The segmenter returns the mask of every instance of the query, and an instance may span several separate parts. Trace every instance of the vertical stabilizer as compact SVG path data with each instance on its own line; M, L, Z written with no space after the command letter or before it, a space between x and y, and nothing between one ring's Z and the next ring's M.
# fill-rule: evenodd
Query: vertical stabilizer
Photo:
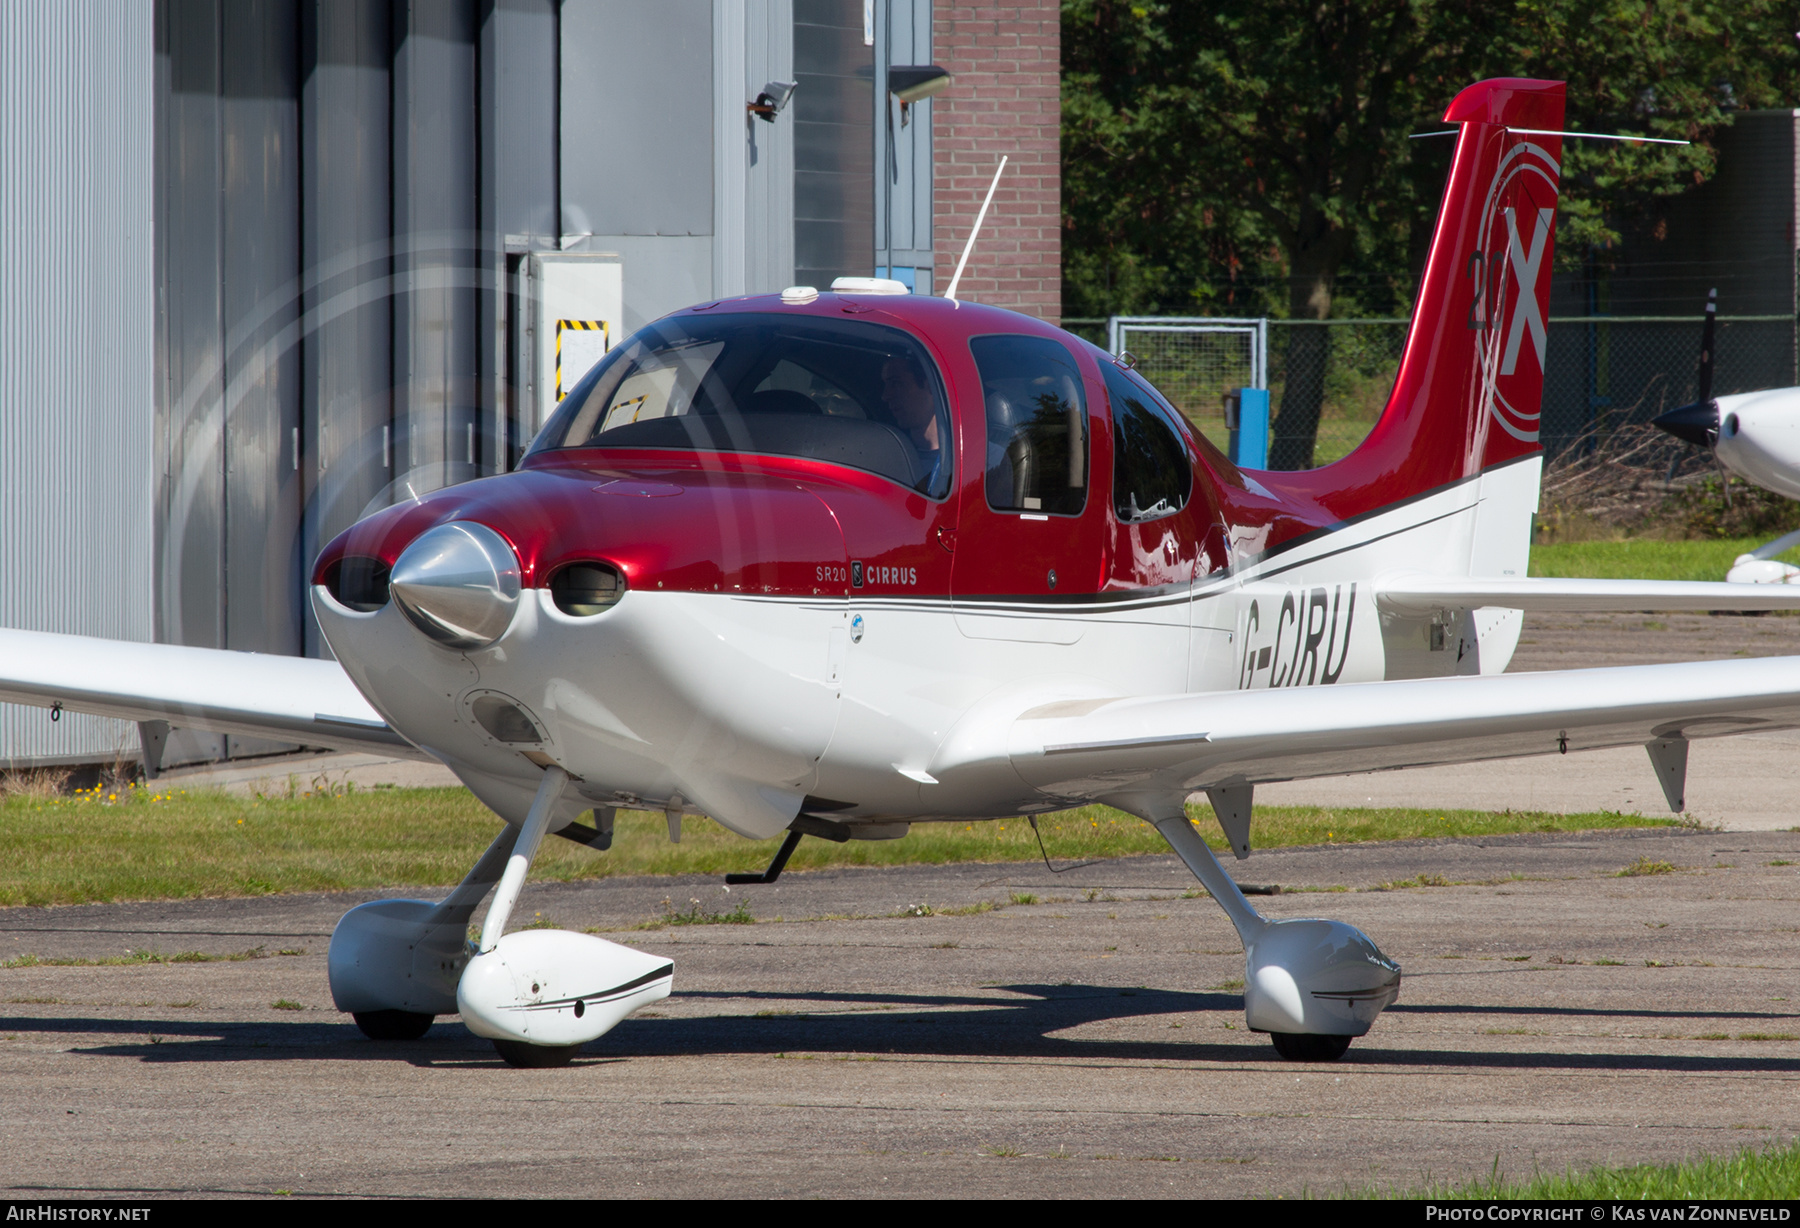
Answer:
M1372 482L1377 503L1393 501L1537 452L1547 338L1546 329L1562 138L1564 111L1564 83L1523 79L1494 79L1468 86L1452 103L1444 118L1461 128L1394 391L1379 422L1363 445L1341 464L1343 476Z

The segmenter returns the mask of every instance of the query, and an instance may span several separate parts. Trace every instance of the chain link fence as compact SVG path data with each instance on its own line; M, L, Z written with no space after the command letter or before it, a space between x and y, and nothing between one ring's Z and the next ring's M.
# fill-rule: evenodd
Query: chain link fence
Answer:
M1553 317L1549 318L1541 442L1550 458L1593 449L1617 430L1641 424L1696 397L1701 325L1697 317ZM1283 408L1290 387L1321 406L1309 465L1320 466L1342 458L1362 442L1387 404L1409 327L1404 318L1319 321L1268 320L1266 366L1274 418L1271 445L1272 467L1304 468L1305 433L1283 428ZM1138 360L1137 368L1213 442L1224 449L1223 392L1252 382L1250 349L1237 334L1145 330L1126 328L1124 347ZM1795 385L1796 379L1796 321L1790 316L1721 316L1716 344L1715 395ZM1110 331L1106 319L1069 319L1063 327L1107 349Z

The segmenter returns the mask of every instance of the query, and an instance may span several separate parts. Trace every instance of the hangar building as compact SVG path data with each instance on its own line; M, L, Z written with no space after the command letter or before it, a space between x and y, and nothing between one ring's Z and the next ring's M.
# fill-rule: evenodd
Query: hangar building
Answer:
M964 294L1055 319L1059 302L1058 5L1046 0L242 0L9 0L0 18L0 626L274 653L324 655L305 602L307 566L319 547L363 514L409 494L509 469L563 386L608 345L659 315L697 301L860 275L895 276L925 293L945 283L999 154L1013 158ZM119 722L0 705L0 767L136 756L139 730ZM268 753L281 746L174 731L165 763ZM937 64L954 78L944 94L901 108L888 69ZM789 105L766 118L752 110L767 83L796 83Z

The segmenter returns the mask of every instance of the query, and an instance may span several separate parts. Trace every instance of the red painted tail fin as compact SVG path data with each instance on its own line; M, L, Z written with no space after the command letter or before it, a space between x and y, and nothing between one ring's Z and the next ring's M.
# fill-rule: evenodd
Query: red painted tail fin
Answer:
M1523 79L1493 79L1469 86L1450 105L1444 120L1462 125L1394 390L1383 415L1364 444L1341 464L1353 483L1363 466L1379 504L1466 477L1499 463L1538 451L1561 139L1564 114L1564 83Z

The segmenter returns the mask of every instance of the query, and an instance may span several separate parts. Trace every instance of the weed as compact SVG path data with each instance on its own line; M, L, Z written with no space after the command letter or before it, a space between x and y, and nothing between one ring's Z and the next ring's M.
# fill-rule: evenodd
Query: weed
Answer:
M272 1009L287 1011L301 1011L305 1009L303 1005L290 999L282 998L274 1001L270 1004Z
M901 908L895 915L899 917L926 917L936 915L937 910L927 903L922 902Z
M1640 856L1636 861L1617 872L1616 877L1633 877L1677 873L1678 867L1666 861L1653 860L1646 856Z
M935 910L937 915L952 916L962 916L977 915L995 911L999 906L990 901L982 901L973 904L939 909Z
M748 902L741 899L731 911L723 913L705 908L697 898L690 898L689 908L677 911L667 896L662 903L663 913L661 917L640 924L633 928L641 930L655 930L671 926L726 924L755 924L755 919L748 909ZM534 925L526 928L549 928Z
M1038 896L1027 892L1012 892L1009 899L1013 905L1024 906L1036 905L1039 901Z
M1624 961L1605 958L1598 958L1593 961L1594 966L1625 966Z
M68 769L41 768L37 769L18 769L0 773L0 798L12 798L45 799L59 796L65 792L71 773Z

